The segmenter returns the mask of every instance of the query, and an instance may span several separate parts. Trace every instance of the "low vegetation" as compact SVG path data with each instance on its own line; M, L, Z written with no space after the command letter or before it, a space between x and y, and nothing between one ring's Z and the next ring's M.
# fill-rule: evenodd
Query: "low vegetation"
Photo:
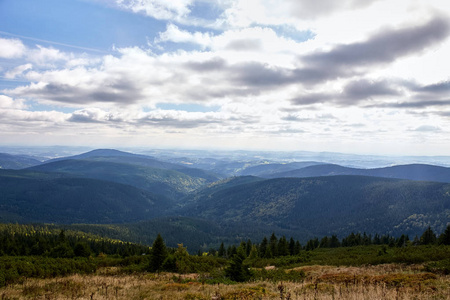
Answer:
M438 237L430 228L411 242L407 236L395 238L387 236L372 237L362 234L352 234L342 240L332 237L310 240L304 247L297 241L283 237L277 238L275 234L259 243L253 243L249 240L236 245L222 245L217 249L191 255L181 243L177 248L167 248L162 237L158 234L151 247L108 239L75 231L63 231L37 225L9 225L0 225L0 298L5 299L412 299L448 299L450 295L450 249L449 242L450 226Z

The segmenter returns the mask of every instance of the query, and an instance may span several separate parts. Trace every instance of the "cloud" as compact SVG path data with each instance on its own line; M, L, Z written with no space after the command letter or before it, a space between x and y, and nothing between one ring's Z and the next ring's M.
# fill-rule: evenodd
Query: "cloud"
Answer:
M20 99L14 99L5 95L0 95L0 108L3 109L15 109L13 110L19 109L23 109L27 108L27 105L26 105L24 100Z
M436 126L426 125L422 125L412 130L412 131L421 132L440 132L441 130L442 129Z
M193 4L194 0L174 0L170 1L162 0L115 0L119 7L130 10L136 13L142 13L153 18L163 20L180 20L186 17L191 11L189 7Z
M21 75L26 71L32 69L32 64L28 64L21 65L5 73L4 77L8 79L13 79L20 75Z
M8 39L0 38L0 58L12 59L21 57L25 54L26 48L22 42L20 40L16 39Z
M386 29L368 38L366 41L334 46L331 50L327 51L320 50L300 57L305 67L298 70L298 75L302 80L314 83L324 80L335 79L342 76L346 77L360 74L375 66L391 63L404 56L420 53L425 49L442 41L447 38L450 33L450 24L447 19L440 17L436 17L425 24L399 29Z
M165 32L159 33L159 37L155 39L155 43L158 44L162 42L186 43L191 43L200 45L205 48L211 45L211 34L207 33L196 32L192 33L185 30L180 30L179 27L173 24L168 24Z
M59 61L64 61L69 59L69 56L65 53L60 51L60 50L50 47L51 48L40 46L42 45L36 45L36 49L29 49L27 52L27 56L28 60L36 64L44 66L47 65L52 64Z

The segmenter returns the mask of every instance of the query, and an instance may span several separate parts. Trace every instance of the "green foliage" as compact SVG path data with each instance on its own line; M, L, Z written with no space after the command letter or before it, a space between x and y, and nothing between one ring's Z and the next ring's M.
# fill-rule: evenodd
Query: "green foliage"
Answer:
M306 276L304 272L300 270L301 271L297 271L293 270L289 271L282 269L266 270L265 268L253 271L252 279L264 281L271 281L275 283L278 282L303 282Z
M450 273L450 259L447 259L439 261L435 262L432 262L425 265L425 270L429 272L442 274L447 275L449 275Z
M168 256L166 246L163 239L159 233L158 235L153 243L151 251L151 255L149 267L149 271L154 272L156 272L162 270L163 263L164 263Z
M39 257L34 256L30 257L0 257L0 286L12 283L17 282L24 278L30 278L34 277L39 278L45 278L68 275L76 273L85 274L96 272L97 267L93 260L82 258L73 259L61 258Z
M234 281L238 282L242 282L246 281L250 279L252 275L248 265L244 264L245 256L245 254L242 248L238 248L238 250L236 254L234 254L230 261L230 265L225 269L225 273L227 277Z

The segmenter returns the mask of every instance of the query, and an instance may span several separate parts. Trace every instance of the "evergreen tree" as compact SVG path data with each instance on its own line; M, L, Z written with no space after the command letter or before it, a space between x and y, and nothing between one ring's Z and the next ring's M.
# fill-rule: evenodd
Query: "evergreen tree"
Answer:
M335 248L340 247L340 243L339 240L336 235L332 235L330 239L330 248Z
M420 243L423 245L435 244L437 240L436 236L432 230L431 227L428 227L427 229L422 235L420 239Z
M295 251L295 242L293 238L291 236L289 243L289 253L290 255L294 255L296 254Z
M164 243L163 239L159 233L158 235L154 242L152 246L151 256L150 258L149 271L154 272L159 271L168 255L165 243Z
M300 254L300 253L302 249L302 247L299 241L298 240L295 242L295 246L294 255L296 255Z
M285 256L289 255L289 245L285 236L283 236L279 239L277 247L277 252L278 256Z
M439 237L439 241L438 239L439 244L446 245L450 245L450 223L446 228L446 229Z
M227 277L234 281L239 282L243 282L249 280L251 277L251 273L248 266L244 264L245 256L244 249L240 248L239 246L237 253L233 255L232 260L231 258L230 265L225 269L225 273Z
M259 257L263 258L263 256L264 258L267 250L268 244L268 239L265 237L264 237L260 245L259 250Z
M252 243L250 239L248 239L246 245L246 254L247 258L249 256L252 249Z
M219 248L218 252L218 256L221 257L225 257L226 253L225 246L224 248L224 243L222 242Z
M272 233L272 234L269 241L269 246L268 248L270 252L267 257L274 257L278 256L278 240L274 233Z

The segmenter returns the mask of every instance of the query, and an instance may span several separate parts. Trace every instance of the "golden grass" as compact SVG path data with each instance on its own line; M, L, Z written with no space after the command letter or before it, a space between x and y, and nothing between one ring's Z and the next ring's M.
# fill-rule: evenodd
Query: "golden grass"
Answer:
M409 266L390 264L377 266L353 267L310 266L298 268L305 272L306 278L302 283L280 282L276 284L264 281L230 285L210 285L199 282L196 274L183 275L183 282L173 281L174 275L169 273L157 274L146 274L120 275L115 268L105 269L100 269L96 274L83 276L77 275L51 279L26 279L20 284L11 285L0 289L0 299L100 299L188 299L205 299L209 300L230 299L296 299L300 300L315 299L418 299L450 299L450 277L423 272L422 266L413 264Z

